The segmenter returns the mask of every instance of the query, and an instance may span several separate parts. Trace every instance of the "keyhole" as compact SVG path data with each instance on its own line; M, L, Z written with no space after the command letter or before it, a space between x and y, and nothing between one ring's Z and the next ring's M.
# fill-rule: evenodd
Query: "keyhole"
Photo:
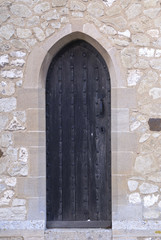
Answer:
M100 129L101 133L105 133L105 128L102 126Z

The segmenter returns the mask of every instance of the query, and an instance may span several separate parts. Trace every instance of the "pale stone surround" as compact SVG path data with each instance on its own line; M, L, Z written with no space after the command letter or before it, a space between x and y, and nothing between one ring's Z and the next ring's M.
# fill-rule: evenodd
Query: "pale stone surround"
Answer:
M46 173L45 168L46 164L45 155L45 80L50 61L63 45L75 39L84 39L95 47L105 59L111 76L112 128L112 231L98 230L89 231L55 230L46 232L46 239L64 239L64 236L75 239L140 239L157 239L160 235L160 218L161 198L160 194L161 182L160 159L161 151L160 144L161 132L150 132L147 121L151 117L160 117L161 81L161 40L160 35L161 9L158 0L66 0L16 0L0 1L0 127L1 131L0 140L1 149L0 154L0 237L15 237L14 240L25 239L33 240L44 239L44 233L46 217Z

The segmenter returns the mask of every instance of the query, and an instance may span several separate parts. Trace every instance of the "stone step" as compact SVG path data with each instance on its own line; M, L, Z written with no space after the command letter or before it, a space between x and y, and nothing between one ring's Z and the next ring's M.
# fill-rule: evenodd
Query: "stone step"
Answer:
M45 233L45 240L109 240L113 239L111 237L112 233L111 230L101 229L54 229L50 230L46 230Z

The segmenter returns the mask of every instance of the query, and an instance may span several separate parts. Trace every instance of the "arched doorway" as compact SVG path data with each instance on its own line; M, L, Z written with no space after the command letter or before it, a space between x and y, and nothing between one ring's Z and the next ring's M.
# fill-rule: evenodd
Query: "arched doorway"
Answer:
M53 59L48 70L46 85L46 136L47 158L47 227L111 227L111 107L110 84L110 78L107 66L101 55L89 44L82 40L77 40L70 43L61 49Z

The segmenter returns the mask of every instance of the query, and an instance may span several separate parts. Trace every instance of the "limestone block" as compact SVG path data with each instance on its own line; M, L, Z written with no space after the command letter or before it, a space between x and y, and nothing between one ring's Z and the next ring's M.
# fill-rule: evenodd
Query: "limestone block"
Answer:
M143 73L139 70L129 70L128 73L128 79L127 77L128 86L135 86L140 80L143 75Z
M112 88L112 90L111 90L113 98L112 103L112 108L135 108L137 104L136 99L136 94L135 89L131 88ZM128 102L127 100L128 98Z
M17 34L18 38L29 38L32 34L31 30L29 29L17 28Z
M147 183L142 183L139 187L140 193L145 194L151 194L157 192L158 192L159 187L155 185Z
M12 60L10 64L15 66L19 66L22 67L25 63L26 62L22 59L15 59L17 60Z
M7 20L10 16L10 15L7 8L5 7L0 7L0 25Z
M28 147L31 146L45 146L45 139L44 132L15 132L14 135L15 145L19 146L19 147L23 145Z
M0 112L9 112L16 109L16 98L12 97L10 98L1 98L0 101Z
M12 82L7 81L4 81L0 82L0 92L3 96L4 95L10 96L15 93L15 84Z
M0 206L2 206L9 205L9 204L11 200L14 195L14 191L12 190L6 190L3 194L1 198L0 199Z
M122 132L124 133L120 132L113 132L112 135L112 150L115 151L136 151L137 147L136 141L137 143L136 135L134 133Z
M141 4L133 3L135 4L133 4L126 10L126 14L128 19L132 19L136 17L141 14L142 10L142 8Z
M83 18L84 16L83 12L78 12L74 11L76 12L72 12L72 16L78 18Z
M19 49L28 49L28 47L26 43L21 40L17 39L12 39L14 40L11 40L12 45L16 48Z
M28 159L28 153L26 148L22 147L19 149L19 154L18 158L19 156L18 160L23 162L26 163Z
M152 48L140 48L139 51L139 56L152 57L154 56L154 52L156 50Z
M1 55L0 58L0 66L3 67L7 64L9 63L9 59L7 54L5 55Z
M42 29L43 28L44 29L46 29L49 24L49 22L45 21L41 24Z
M8 44L1 44L0 42L0 49L1 53L8 51L10 49L10 45Z
M9 147L9 145L11 145L13 143L12 138L12 134L8 132L5 132L5 134L4 132L0 138L0 146L3 147Z
M5 189L6 191L6 185L4 183L0 183L0 193L2 193Z
M110 7L111 7L116 0L104 0L104 2L103 0L104 4Z
M140 21L133 21L130 23L129 24L130 29L133 34L142 33L144 33L144 27L142 22Z
M48 12L41 17L42 18L48 21L51 20L55 20L59 19L60 15L59 17L59 14L55 8L54 10L52 10Z
M61 7L66 5L67 4L67 0L52 0L52 6L55 7Z
M26 207L24 206L18 206L18 207L2 208L0 208L0 219L3 220L25 220L26 216Z
M37 42L37 40L33 38L31 39L26 39L26 43L27 42L29 46L33 47Z
M151 8L143 11L144 15L145 15L152 19L156 18L161 9L161 8Z
M37 26L40 22L40 17L38 16L34 16L28 20L27 25L28 27Z
M45 131L45 113L43 109L33 109L31 108L27 110L27 127L28 131Z
M142 143L148 140L151 135L152 134L144 133L139 140L140 143Z
M1 71L0 74L3 78L12 78L10 79L17 78L22 78L23 76L23 72L20 70L14 69L10 69L12 70L5 71Z
M144 7L146 8L155 7L157 4L158 0L144 0L143 4L144 2Z
M7 40L9 40L13 35L15 31L13 26L8 24L3 26L0 28L0 37L2 37L6 39Z
M16 86L21 87L22 85L22 80L20 80L16 82Z
M43 197L39 197L37 198L29 198L28 201L28 210L27 219L31 220L35 220L35 219L39 220L43 219L41 220L45 219L46 207L45 208L46 203L46 199Z
M22 196L32 198L38 198L45 197L46 195L46 179L45 177L41 177L29 178L19 177L17 180L16 190L17 196Z
M128 132L129 130L129 109L124 108L120 109L119 108L117 109L112 109L112 131L124 132Z
M121 6L123 8L127 8L131 2L131 0L120 0Z
M24 206L26 204L26 200L25 199L21 199L15 198L14 200L13 198L12 205L13 206Z
M20 27L24 27L25 26L25 22L24 18L20 17L21 18L18 17L16 18L11 18L9 21L9 23L11 23L15 25Z
M25 129L25 125L24 127L21 122L17 120L18 119L14 116L13 118L7 127L7 130L12 131L24 130Z
M150 40L145 34L139 33L135 35L132 35L132 41L135 45L142 46L149 46L150 44Z
M22 58L26 56L26 53L22 51L12 51L11 53L10 51L10 56L13 57L15 57Z
M19 120L24 123L26 120L26 112L24 111L16 111L13 113L14 117L15 117Z
M30 164L29 174L30 176L34 176L36 177L40 176L44 176L46 175L46 171L44 167L46 164L45 159L46 159L45 155L46 157L46 152L45 147L30 147L29 150L29 156L30 162L32 162L31 166ZM41 161L41 165L40 163Z
M115 151L113 152L112 153L112 160L113 158L112 165L112 173L115 174L129 174L129 175L133 173L134 159L135 161L134 157L134 154L131 152L126 151L128 152L123 151L125 152L118 152L120 151L116 152ZM126 164L123 163L127 162L126 163Z
M136 160L134 168L136 172L143 174L146 174L154 171L157 170L156 162L155 161L153 155L151 155L147 154L147 155L137 157Z
M138 61L134 66L134 67L140 69L138 68L143 69L147 69L149 66L149 62L147 60L143 59L139 59Z
M144 219L155 219L159 218L160 214L160 211L156 209L149 209L145 210L143 215L144 217Z
M5 184L10 187L15 187L17 182L16 178L14 177L7 177L5 181Z
M156 17L158 18L154 19L154 23L155 27L160 27L161 21L161 17Z
M129 180L128 183L128 187L130 192L132 192L136 190L138 186L139 183L137 181L133 180Z
M66 7L63 8L59 11L60 15L68 15L69 13L69 9Z
M134 131L140 127L141 123L138 121L133 122L130 126L130 130L133 131Z
M39 41L43 41L45 39L45 35L42 29L41 29L37 27L36 27L32 30L34 30L36 36Z
M13 177L16 176L27 176L28 174L28 167L26 163L19 161L14 161L16 162L11 162L9 165L8 169L7 170L8 174Z
M156 173L149 176L148 179L150 181L152 181L156 183L161 183L161 172L156 172Z
M144 197L144 207L150 207L154 205L154 204L158 202L159 196L160 195L156 195L152 194L153 195L148 195Z
M129 45L129 42L125 40L117 39L115 39L113 40L114 44L115 44L119 46L125 47Z
M68 23L69 21L69 19L68 18L64 16L65 17L61 17L61 23Z
M3 113L0 113L0 130L4 129L4 128L6 125L8 121L8 116Z
M100 28L101 29L99 30L107 35L116 35L117 32L116 31L113 27L109 26L107 26L105 24Z
M104 15L104 8L102 4L101 3L93 2L92 4L92 2L88 5L87 10L91 15L92 15L96 17L99 17Z
M70 10L75 11L85 11L86 9L86 5L85 4L80 2L81 1L76 0L72 0L70 4Z
M113 7L109 8L106 12L107 15L111 17L111 16L120 15L122 9L121 8L119 5L114 5Z
M161 88L152 88L151 90L150 88L149 95L152 96L153 99L156 99L161 98Z
M133 193L129 195L129 202L133 204L136 204L141 203L141 198L139 193Z
M156 49L155 56L156 57L161 57L161 49Z
M133 67L136 62L136 49L134 48L126 48L122 50L121 53L121 59L124 67L129 68Z
M146 32L152 37L157 38L159 37L159 30L157 29L151 29Z
M130 38L131 34L129 30L127 30L123 32L118 31L118 34L122 36L124 36Z
M13 14L19 17L27 18L31 16L32 14L32 13L29 8L25 5L21 4L15 4L11 6L10 10L12 13Z
M161 70L161 59L160 58L158 59L153 59L150 61L150 65L153 69L160 70Z
M0 160L0 174L4 174L6 170L8 163L8 157L1 157ZM2 145L2 147L3 147L3 146Z
M123 30L127 29L127 21L121 16L109 18L110 17L102 16L104 17L100 17L100 20L104 23L109 24L113 26L119 30L119 31L123 31Z
M42 14L42 13L47 11L50 10L50 6L49 2L45 2L41 3L35 6L34 8L34 12L37 14Z
M36 90L38 89L18 89L17 92L18 92L17 97L17 106L18 110L23 110L29 108L45 108L44 104L45 104L44 98L45 100L44 91L43 89Z

